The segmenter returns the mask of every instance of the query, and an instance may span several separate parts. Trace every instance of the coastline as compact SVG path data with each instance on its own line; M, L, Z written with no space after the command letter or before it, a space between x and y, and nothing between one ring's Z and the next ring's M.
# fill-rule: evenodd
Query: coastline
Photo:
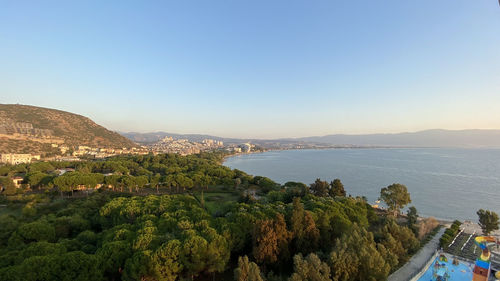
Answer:
M349 186L348 193L367 197L370 203L376 202L381 187L397 182L405 184L412 195L413 203L422 217L433 217L443 224L448 224L457 219L461 221L477 221L476 211L482 208L488 207L499 213L498 205L494 202L500 202L499 194L494 189L500 182L500 178L484 170L484 163L489 161L496 164L488 168L495 171L500 164L494 156L499 154L499 150L440 148L390 148L386 147L374 149L365 147L361 149L338 147L326 149L271 149L263 151L225 155L222 164L227 167L244 171L250 174L265 176L283 185L287 181L297 181L309 184L317 178L328 179L338 177ZM473 193L472 204L463 204L464 200ZM246 156L243 155L270 152L264 155ZM469 163L479 163L479 165ZM242 156L237 158L230 157Z
M292 148L270 148L263 151L240 152L232 154L226 155L223 158L222 163L224 163L228 158L245 155L267 153L265 152L284 151L293 151L316 150L326 150L349 149L354 149L352 150L361 149L361 150L368 149L481 149L481 147L474 148L468 147L433 147L411 146L347 146L339 145L341 146L317 147Z
M310 148L304 149L271 149L264 151L245 152L237 153L232 154L224 156L222 161L222 165L230 158L247 155L258 154L262 154L268 152L278 151L301 150L319 150L315 148L308 149ZM419 220L430 218L434 218L439 224L446 227L452 224L454 220L452 219L442 218L430 215L419 215ZM383 208L377 207L373 209L375 209L379 211L384 212L387 211ZM326 149L341 149L340 147L338 148L324 148L321 150Z
M223 163L229 158L245 155L258 154L267 153L265 152L286 151L293 151L314 150L323 150L346 149L395 149L402 148L407 149L405 148L411 149L416 148L418 147L384 147L376 146L372 147L364 146L355 147L351 146L336 146L334 147L318 147L296 148L273 148L262 151L240 152L227 155L224 156L222 162Z
M268 149L270 150L262 151L258 151L244 152L240 152L227 155L223 156L221 163L223 165L229 157L230 158L244 155L259 154L260 154L272 151L281 151L281 149Z

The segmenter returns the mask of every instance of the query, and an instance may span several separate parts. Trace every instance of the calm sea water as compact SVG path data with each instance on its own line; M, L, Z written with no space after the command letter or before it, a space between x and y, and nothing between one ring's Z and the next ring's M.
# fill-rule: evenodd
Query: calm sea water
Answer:
M481 208L492 210L500 214L500 149L435 149L344 149L275 151L258 154L242 155L228 158L224 164L229 167L239 169L253 175L267 176L277 182L297 181L310 184L317 178L329 181L340 177L348 194L355 196L366 196L371 204L377 199L381 188L394 183L406 184L411 194L412 202L422 216L432 216L443 219L477 220L476 211Z

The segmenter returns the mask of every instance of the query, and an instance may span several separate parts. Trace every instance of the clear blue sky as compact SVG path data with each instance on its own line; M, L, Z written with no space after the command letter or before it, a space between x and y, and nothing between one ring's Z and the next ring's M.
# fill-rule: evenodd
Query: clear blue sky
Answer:
M343 133L399 132L434 128L455 129L478 128L500 128L500 7L497 0L420 0L278 1L215 1L46 1L0 0L0 103L20 103L61 109L84 115L113 130L146 132L159 130L181 133L204 133L230 137L286 137Z

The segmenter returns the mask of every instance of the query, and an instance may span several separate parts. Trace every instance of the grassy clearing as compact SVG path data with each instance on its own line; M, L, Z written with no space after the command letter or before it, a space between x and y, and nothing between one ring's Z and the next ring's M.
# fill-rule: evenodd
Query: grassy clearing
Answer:
M5 215L12 215L16 217L20 217L21 216L21 212L23 205L24 204L13 204L7 205L2 203L1 205L0 203L0 216Z
M225 192L203 192L203 196L205 203L205 208L209 213L214 214L227 202L233 202L238 200L239 196L237 192L231 192L227 191ZM193 194L197 199L197 200L201 202L201 191L198 191Z

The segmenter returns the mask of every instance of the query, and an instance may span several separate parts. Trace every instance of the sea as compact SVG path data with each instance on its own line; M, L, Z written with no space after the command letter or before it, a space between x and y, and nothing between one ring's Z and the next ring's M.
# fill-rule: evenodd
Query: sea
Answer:
M249 174L264 176L282 184L288 181L295 181L310 184L318 178L329 182L336 178L341 179L347 193L353 196L365 196L372 205L379 197L380 189L394 183L404 184L409 190L412 201L409 206L415 206L421 216L432 216L439 219L448 220L455 219L477 221L476 212L480 209L492 210L500 214L500 149L430 148L361 148L345 149L317 149L272 151L261 153L240 155L228 158L223 164L231 168L242 170Z

